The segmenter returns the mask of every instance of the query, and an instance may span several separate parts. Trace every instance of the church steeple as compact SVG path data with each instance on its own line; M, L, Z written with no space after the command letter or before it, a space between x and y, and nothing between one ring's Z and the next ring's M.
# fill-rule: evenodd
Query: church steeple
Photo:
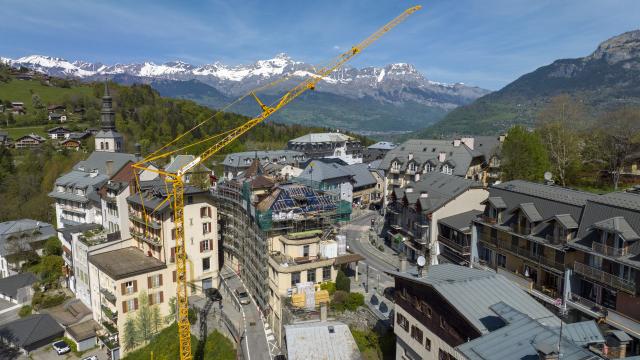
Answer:
M104 94L102 98L101 121L101 128L106 131L110 130L115 131L115 113L112 106L112 98L110 94L107 81L105 81L105 89Z

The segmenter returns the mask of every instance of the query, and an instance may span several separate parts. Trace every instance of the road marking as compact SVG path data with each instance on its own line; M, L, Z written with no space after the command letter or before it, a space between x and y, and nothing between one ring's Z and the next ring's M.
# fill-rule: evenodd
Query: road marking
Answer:
M17 304L11 307L0 311L0 314L3 314L10 311L15 310L21 307L21 305L19 304Z

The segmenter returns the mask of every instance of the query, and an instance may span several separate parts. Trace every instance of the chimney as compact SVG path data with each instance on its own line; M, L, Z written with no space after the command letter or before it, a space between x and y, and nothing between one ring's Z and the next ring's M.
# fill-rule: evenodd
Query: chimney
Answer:
M444 152L439 152L438 157L438 161L440 162L444 162L446 158L446 153Z
M327 321L327 304L326 302L322 302L320 305L320 321L323 322Z
M428 192L421 192L420 194L420 198L427 198L428 196Z
M405 189L405 193L411 193L413 192L413 188L412 187L408 187Z
M113 160L107 160L105 165L106 169L106 175L110 178L113 174Z
M403 273L407 271L407 261L406 256L404 253L400 253L399 258L399 272Z
M463 137L462 139L461 137L461 142L466 145L469 149L473 150L475 145L475 139L472 137Z
M137 143L133 146L135 147L135 151L134 155L138 158L142 157L141 156L141 145L138 143Z
M453 142L453 146L455 147L459 147L461 143L461 140L459 139L454 139Z
M501 134L498 139L499 139L499 142L502 143L504 142L506 138L506 134Z
M414 155L412 154L414 153L409 153L408 155L408 159L409 161L412 160Z

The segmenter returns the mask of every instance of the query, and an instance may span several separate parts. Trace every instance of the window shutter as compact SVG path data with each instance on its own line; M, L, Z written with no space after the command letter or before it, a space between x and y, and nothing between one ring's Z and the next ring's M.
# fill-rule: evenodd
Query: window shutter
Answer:
M200 252L201 254L204 250L204 244L202 240L200 243Z
M124 295L126 294L126 287L124 282L122 283L121 284L121 294Z
M163 284L163 275L161 274L157 275L159 276L159 285L162 286Z
M211 217L211 212L212 212L210 207L207 207L207 211L208 217Z
M153 305L154 304L153 301L153 296L154 295L150 294L149 293L148 298L149 305Z
M134 293L138 291L137 282L137 280L133 280L133 289Z
M136 311L139 307L138 298L135 298L134 301L134 307Z
M127 313L128 309L127 308L127 303L126 301L122 301L122 303L123 313Z
M149 289L152 288L152 277L150 276L147 278L148 282L148 287Z
M160 294L160 303L163 303L164 301L163 291L161 291Z
M173 282L175 283L177 278L176 271L174 271L172 272Z
M207 241L209 241L209 250L213 250L213 240L211 239Z

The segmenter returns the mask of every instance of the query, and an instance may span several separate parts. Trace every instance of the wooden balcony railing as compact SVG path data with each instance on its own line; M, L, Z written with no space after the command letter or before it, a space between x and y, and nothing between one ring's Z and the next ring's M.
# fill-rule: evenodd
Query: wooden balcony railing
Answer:
M462 255L466 255L470 254L470 246L466 245L468 246L461 245L457 243L452 240L445 237L439 234L438 239L438 240L446 246L454 250Z
M574 264L574 271L579 274L596 281L622 291L628 292L635 295L636 293L636 285L634 281L627 280L615 275L585 264L576 261Z
M498 241L498 244L501 249L504 249L514 254L528 259L534 262L536 262L544 266L552 268L557 270L564 271L565 267L563 263L556 262L555 260L538 254L534 254L531 250L524 248L518 246L506 241Z
M628 247L619 248L610 246L595 242L593 242L592 245L592 250L595 252L605 255L609 256L618 257L623 256L628 254Z

